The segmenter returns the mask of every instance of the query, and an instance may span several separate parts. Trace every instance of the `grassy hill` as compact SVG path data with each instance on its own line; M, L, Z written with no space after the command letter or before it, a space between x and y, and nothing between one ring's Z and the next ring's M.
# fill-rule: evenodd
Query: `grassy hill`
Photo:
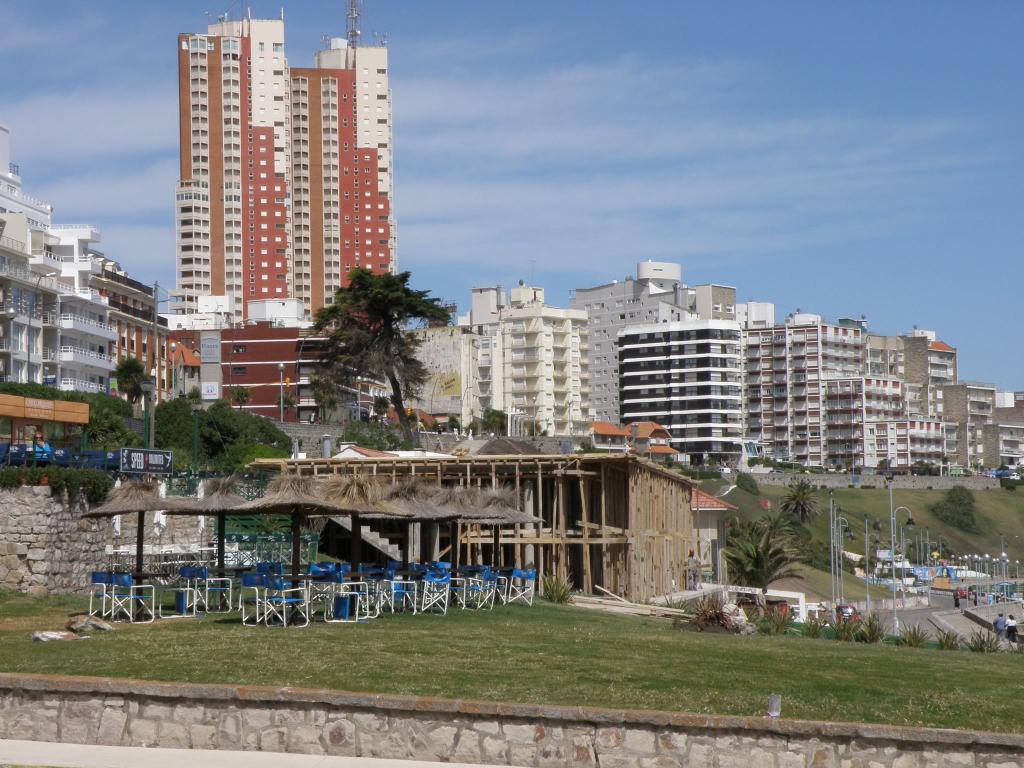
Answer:
M894 489L893 502L895 507L905 506L911 510L916 527L905 534L908 541L927 529L935 552L941 535L943 552L999 555L1001 533L1005 538L1006 551L1011 564L1009 572L1011 579L1015 574L1014 560L1024 561L1024 490L1010 491L999 489L973 492L978 507L976 517L981 534L965 533L935 518L928 509L945 495L944 491ZM833 490L834 501L853 528L853 538L843 542L847 551L863 554L865 523L866 519L870 539L879 538L881 548L889 548L889 493L883 489L842 488ZM739 508L739 517L752 520L766 513L763 503L768 502L772 511L778 510L788 490L783 487L761 485L759 494L755 495L734 487L722 496L732 483L722 480L702 483L704 490L719 495ZM817 494L821 514L809 524L814 540L828 543L828 491L820 490ZM828 595L829 577L827 570L804 569L807 592ZM897 517L897 525L905 524L908 515L902 510Z

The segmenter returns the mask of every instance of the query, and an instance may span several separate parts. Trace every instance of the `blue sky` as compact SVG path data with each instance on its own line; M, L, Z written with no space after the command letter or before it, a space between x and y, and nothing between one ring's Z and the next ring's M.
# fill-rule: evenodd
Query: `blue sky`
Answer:
M1021 186L1024 181L1024 48L1019 43L1024 4L933 2L559 2L367 0L365 30L388 32L395 115L395 164L400 266L413 272L416 285L466 305L470 287L533 280L547 288L551 303L565 304L571 289L624 277L640 259L681 261L687 282L736 284L740 298L775 301L779 316L798 307L833 317L866 315L871 327L883 334L930 327L959 349L961 375L1024 390L1024 357L1014 353L1020 301ZM177 172L175 34L205 29L205 12L222 13L232 3L4 1L5 44L0 49L0 119L14 131L14 153L30 192L54 202L60 222L88 221L103 226L105 251L143 279L173 283L173 187ZM292 65L308 65L323 35L344 33L343 1L304 0L286 5L287 49ZM275 16L281 3L253 2L254 16Z

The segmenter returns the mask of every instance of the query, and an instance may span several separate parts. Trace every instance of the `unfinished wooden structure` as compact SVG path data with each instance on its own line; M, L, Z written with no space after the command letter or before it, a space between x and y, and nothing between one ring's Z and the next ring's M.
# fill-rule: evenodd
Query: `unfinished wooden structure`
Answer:
M596 585L634 601L681 590L686 583L686 572L693 560L688 557L696 543L691 506L692 482L682 475L634 455L473 456L437 458L409 458L257 460L252 467L253 471L292 471L303 475L366 473L393 482L415 476L436 484L514 489L519 509L542 519L542 524L496 527L464 523L453 525L449 531L433 531L438 538L437 554L458 563L483 562L536 568L539 574L569 579L575 587L591 595Z

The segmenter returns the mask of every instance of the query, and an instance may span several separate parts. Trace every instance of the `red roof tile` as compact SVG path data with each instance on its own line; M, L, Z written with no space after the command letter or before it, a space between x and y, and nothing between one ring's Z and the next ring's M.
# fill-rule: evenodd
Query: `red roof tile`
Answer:
M637 439L648 439L656 432L663 432L665 437L669 435L668 430L664 427L652 421L643 421L634 423L628 426L631 430L635 426Z
M630 436L630 432L626 429L605 421L596 421L591 424L592 431L595 435L608 436L626 437Z
M937 340L929 344L929 348L933 350L947 352L956 352L955 348L949 345L944 342Z
M649 447L649 453L653 454L668 455L676 455L680 452L670 446L659 444L654 444Z
M692 492L691 501L691 511L736 511L738 508L726 501L698 489L694 488Z

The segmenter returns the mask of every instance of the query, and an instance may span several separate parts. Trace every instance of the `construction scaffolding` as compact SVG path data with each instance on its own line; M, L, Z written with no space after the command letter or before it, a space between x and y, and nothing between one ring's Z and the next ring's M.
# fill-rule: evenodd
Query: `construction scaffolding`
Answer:
M323 459L257 460L250 467L258 471L289 471L304 475L367 474L392 483L412 478L448 486L513 489L519 510L541 518L542 523L501 527L468 523L454 523L449 527L422 523L420 555L466 564L483 562L516 567L535 567L541 576L551 575L569 580L586 594L594 594L595 585L633 601L680 591L687 582L687 571L697 561L689 556L696 544L690 500L694 484L683 475L637 456L589 454L572 456L554 455L469 456L434 458L389 457L366 459Z

